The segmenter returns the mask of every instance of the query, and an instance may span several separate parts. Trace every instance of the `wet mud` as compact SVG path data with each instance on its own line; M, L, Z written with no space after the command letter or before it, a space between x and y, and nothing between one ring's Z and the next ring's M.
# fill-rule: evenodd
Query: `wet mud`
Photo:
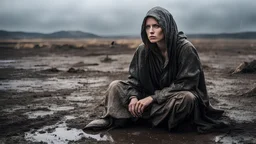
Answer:
M205 74L208 91L213 106L226 110L222 119L229 123L231 127L223 130L205 134L199 134L195 131L187 128L178 130L170 133L165 128L152 128L148 125L137 124L129 127L96 133L87 133L81 130L90 121L103 115L104 109L103 105L104 101L104 94L109 84L114 80L125 80L128 75L128 68L135 49L132 49L125 45L113 48L95 46L84 48L68 48L63 49L59 48L51 49L47 48L33 49L14 49L1 47L0 60L0 143L99 143L179 143L183 144L188 143L206 144L219 143L256 143L256 97L255 93L256 81L256 73L241 73L231 74L240 64L247 61L249 62L256 59L256 45L254 40L212 40L196 39L192 41L198 50Z

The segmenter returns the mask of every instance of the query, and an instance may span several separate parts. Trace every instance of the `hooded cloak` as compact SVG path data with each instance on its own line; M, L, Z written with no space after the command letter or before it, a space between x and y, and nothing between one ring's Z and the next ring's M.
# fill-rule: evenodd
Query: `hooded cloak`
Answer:
M128 86L125 97L122 100L123 104L128 105L130 97L136 96L139 100L148 96L152 96L154 103L161 104L165 102L173 92L188 91L192 93L197 97L198 103L198 114L197 120L198 124L201 123L201 119L206 119L212 123L216 123L210 118L205 115L212 116L216 114L220 117L223 111L214 109L209 102L205 81L204 73L202 67L198 54L192 43L187 40L187 38L183 32L178 32L177 27L172 15L165 9L160 7L155 7L149 10L144 19L141 28L141 37L143 42L137 49L131 62L129 69ZM148 17L153 17L159 24L163 31L168 53L168 59L165 60L156 44L152 43L148 40L145 28L145 24Z

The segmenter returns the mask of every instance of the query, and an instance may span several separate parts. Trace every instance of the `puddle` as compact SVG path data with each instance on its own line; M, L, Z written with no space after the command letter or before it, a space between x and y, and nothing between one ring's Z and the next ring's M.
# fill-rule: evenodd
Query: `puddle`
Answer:
M14 64L18 62L15 60L0 60L0 68L3 68L10 67L8 68L12 67L13 69L14 65L15 65L17 64Z
M74 108L75 107L69 106L64 106L60 107L56 106L51 106L49 109L53 111L64 111L73 110Z
M27 115L29 119L34 119L38 117L43 117L49 115L51 115L55 112L51 111L43 111L39 110L41 111L36 111L24 113L24 115Z
M95 96L91 96L86 94L76 93L77 92L73 93L72 92L71 96L66 97L66 99L72 102L78 102L89 101L102 98L103 97Z
M120 143L128 143L133 144L131 143L138 144L155 144L162 143L167 144L171 143L176 144L187 144L185 143L197 144L214 143L213 139L215 138L216 134L205 134L204 136L197 134L199 133L193 132L171 133L166 130L167 129L162 128L158 128L152 129L147 127L143 127L137 126L138 127L133 127L122 129L115 129L109 132L111 135L115 143L119 144Z
M88 78L84 80L82 81L84 82L79 82L79 84L83 84L84 86L93 88L94 87L106 86L107 85L109 81L108 82L108 77L96 77L92 78ZM81 93L80 91L79 93ZM78 93L77 94L78 96Z
M0 63L1 65L7 63L15 63L17 61L15 60L0 60Z
M71 115L67 115L63 118L66 120L69 120L77 118L76 117Z
M49 111L45 110L42 110L32 111L24 113L24 115L27 115L29 119L34 119L40 117L45 117L45 116L54 114L54 112L61 111L65 111L72 110L75 108L71 106L61 106L59 107L55 105L51 105L50 107L44 106L40 106L38 107L34 106L34 108L44 108L49 109Z
M40 129L35 132L32 132L33 130L30 131L25 133L25 139L34 142L44 142L50 144L54 143L63 144L67 144L71 141L75 141L79 140L83 138L94 139L98 141L108 141L113 142L113 141L112 137L108 134L103 135L97 134L96 135L88 134L84 132L80 129L70 128L68 128L65 121L63 121L51 126L47 126ZM76 118L72 116L67 116L66 116L64 120ZM52 131L47 131L47 129L55 129Z
M24 109L27 107L25 106L16 106L18 105L11 107L12 108L3 109L4 112L12 113L18 110Z
M217 143L232 144L240 144L249 143L253 144L251 143L256 143L256 138L252 136L238 135L234 136L226 135L220 135L215 137L215 142Z
M78 102L89 101L97 99L101 99L102 97L103 96L91 95L89 91L88 93L88 88L90 89L95 87L96 88L98 89L98 87L103 86L109 85L108 84L108 77L103 77L99 78L95 78L87 79L88 80L83 83L79 83L84 85L83 89L81 89L72 93L71 94L71 95L66 97L67 100L74 102Z
M190 143L231 143L243 143L247 141L254 143L256 139L248 135L242 135L230 136L226 134L217 135L215 134L205 134L202 138L202 135L198 135L196 132L180 133L182 134L176 133L169 133L168 131L161 129L154 129L142 127L134 127L122 129L115 129L107 133L97 134L95 135L86 133L79 129L68 128L65 121L51 126L47 126L34 132L30 131L30 132L25 133L25 139L34 142L58 143L62 144L66 144L72 141L77 141L83 138L92 139L98 141L102 141L120 143L175 143L179 144ZM71 116L66 118L66 120L76 118ZM47 129L55 129L52 131L48 133Z
M50 79L42 80L30 79L12 80L8 80L2 81L2 85L0 85L0 90L15 90L19 92L29 91L30 92L37 92L50 91L54 91L62 89L72 89L77 88L83 86L77 82L82 81L84 80L82 79L66 79L48 78Z
M44 80L32 79L10 80L5 80L1 81L0 90L14 90L18 92L25 92L23 91L35 92L54 91L64 89L74 89L84 87L82 86L97 87L102 85L106 85L107 77L99 77L97 78L71 78L63 79L53 78L49 78Z
M82 97L78 96L80 97L76 96L70 96L66 98L67 100L75 102L80 102L89 100L93 100L94 98L95 97L89 96L84 96Z

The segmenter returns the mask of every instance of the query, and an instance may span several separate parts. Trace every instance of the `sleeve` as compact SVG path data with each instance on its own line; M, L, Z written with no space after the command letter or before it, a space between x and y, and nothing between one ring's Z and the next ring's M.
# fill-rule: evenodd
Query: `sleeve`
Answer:
M133 57L129 67L128 85L127 89L126 94L127 97L125 101L127 102L125 103L128 103L132 97L136 97L138 98L140 93L139 90L141 87L141 85L139 79L139 58L140 52L139 47L136 51Z
M201 69L201 64L197 53L194 47L192 46L186 46L188 47L184 47L182 51L180 53L178 60L178 71L176 76L176 80L168 87L166 87L161 90L156 90L154 95L152 97L155 102L159 103L159 104L164 102L165 101L170 98L171 94L170 93L177 91L194 91L196 90L198 86Z

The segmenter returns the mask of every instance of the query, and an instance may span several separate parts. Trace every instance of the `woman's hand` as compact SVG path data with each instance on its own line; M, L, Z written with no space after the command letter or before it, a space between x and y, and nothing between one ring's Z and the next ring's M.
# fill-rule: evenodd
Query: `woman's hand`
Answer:
M138 117L139 116L135 110L135 106L138 101L139 100L135 97L131 99L128 107L129 107L129 111L134 117Z
M147 97L136 102L135 107L135 113L136 113L140 116L141 116L145 109L147 107L153 102L153 98L150 96Z

